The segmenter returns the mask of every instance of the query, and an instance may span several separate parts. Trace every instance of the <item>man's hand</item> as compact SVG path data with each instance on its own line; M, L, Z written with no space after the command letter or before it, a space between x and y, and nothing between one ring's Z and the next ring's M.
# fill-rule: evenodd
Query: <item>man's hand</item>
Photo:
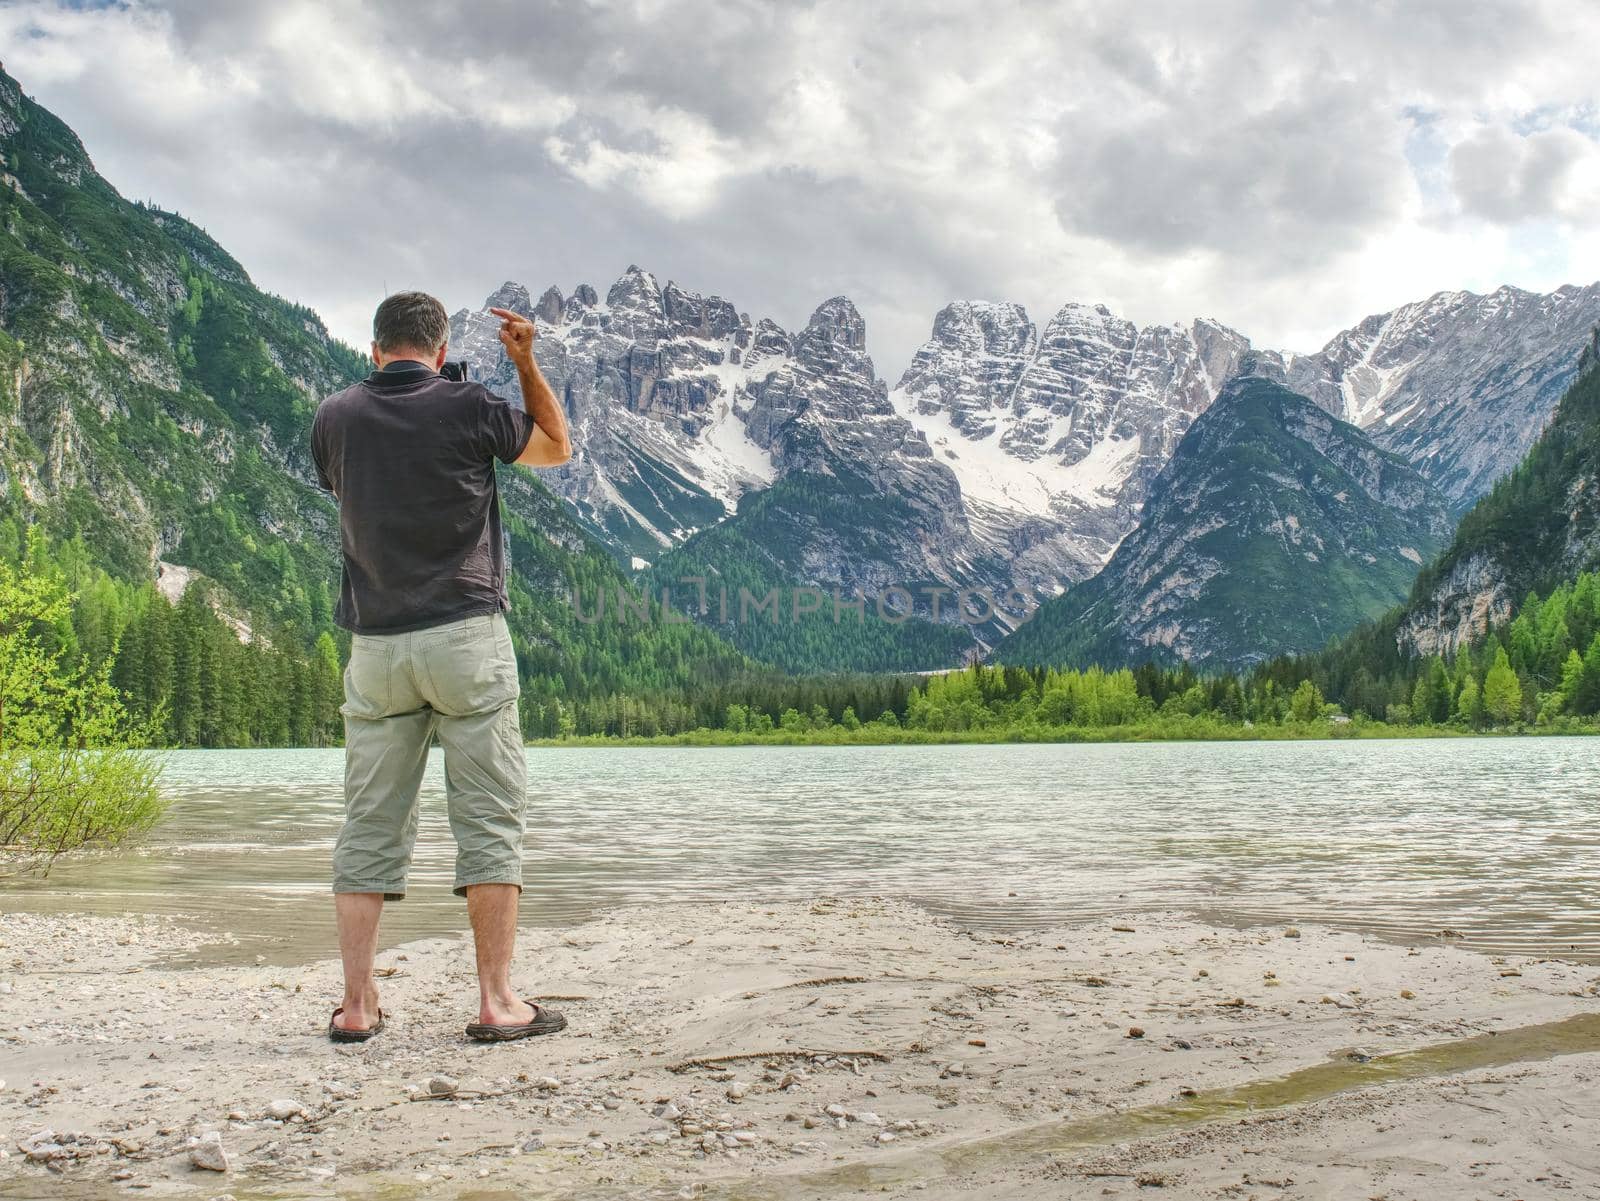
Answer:
M498 336L509 358L516 364L532 363L533 344L537 334L536 326L531 319L506 309L490 308L490 312L503 320Z
M499 338L516 370L525 408L535 425L523 454L516 461L521 464L542 467L557 466L568 461L572 454L564 411L534 360L532 348L537 332L533 320L506 309L490 308L490 312L503 320Z

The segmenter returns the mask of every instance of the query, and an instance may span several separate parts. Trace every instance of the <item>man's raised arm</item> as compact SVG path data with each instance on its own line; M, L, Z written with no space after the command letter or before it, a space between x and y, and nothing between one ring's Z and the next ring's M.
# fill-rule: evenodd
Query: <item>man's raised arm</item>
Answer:
M525 409L535 425L525 449L515 462L524 465L542 467L558 466L570 460L572 451L566 419L561 405L548 384L533 357L533 344L536 337L536 325L528 318L506 309L490 308L490 312L503 320L499 338L517 371Z

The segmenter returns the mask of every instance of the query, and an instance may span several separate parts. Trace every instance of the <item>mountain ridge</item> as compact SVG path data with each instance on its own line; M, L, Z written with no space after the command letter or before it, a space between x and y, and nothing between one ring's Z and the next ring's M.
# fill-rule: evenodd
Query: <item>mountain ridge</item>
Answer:
M1145 491L1187 428L1250 354L1259 374L1271 376L1356 425L1440 484L1458 510L1515 463L1541 430L1572 372L1571 352L1600 317L1600 284L1540 295L1505 286L1491 293L1444 292L1363 320L1309 355L1254 347L1246 336L1209 318L1140 327L1102 306L1068 302L1040 329L1019 303L953 300L935 316L931 334L888 393L890 409L911 426L909 434L863 446L867 475L903 470L929 476L914 460L929 458L953 472L966 527L944 562L929 562L934 579L1047 594L1094 574L1138 522ZM602 385L586 395L635 396L652 375L639 367L667 340L701 342L677 368L678 383L715 397L716 439L691 428L689 441L674 436L656 413L655 428L635 420L630 437L654 436L657 459L672 462L672 488L692 498L616 547L642 567L693 533L733 516L743 491L769 486L806 457L784 461L762 437L772 407L755 403L774 374L793 364L794 336L766 318L756 322L719 297L702 297L632 267L607 295L611 297L633 276L647 277L656 326L635 321L610 327L647 335L642 347L626 343L580 367ZM607 487L562 480L554 486L604 529ZM486 375L510 383L496 345L477 339ZM673 325L679 312L721 312L721 324ZM481 308L456 314L460 333L484 321ZM640 489L631 481L608 488L626 501ZM757 371L743 355L759 339L763 356ZM558 289L543 294L547 314L560 313ZM558 326L559 360L573 339ZM603 477L602 462L572 470Z
M996 647L992 657L1004 663L1120 666L1148 660L1234 670L1252 668L1280 648L1308 652L1389 610L1405 594L1416 571L1446 536L1449 524L1444 498L1394 454L1379 449L1356 427L1332 417L1313 401L1261 376L1240 376L1224 387L1217 400L1190 428L1150 489L1145 521L1123 542L1100 574L1039 608L1028 622Z
M633 266L607 290L531 291L508 282L490 300L535 315L544 327L538 353L580 431L574 464L549 478L563 503L550 508L534 480L508 480L507 504L533 518L551 543L585 556L599 546L633 572L743 571L765 586L871 592L912 584L1039 596L1093 576L1143 518L1149 488L1187 432L1244 364L1306 390L1326 411L1358 416L1375 436L1464 501L1540 430L1572 368L1573 331L1600 318L1600 287L1440 294L1359 323L1310 356L1263 350L1213 320L1140 327L1102 306L1068 303L1039 327L1019 304L957 301L939 311L928 340L892 387L871 359L866 323L847 297L826 299L796 332ZM302 429L316 401L365 369L360 354L330 338L312 310L258 292L241 265L197 227L174 214L126 201L98 176L79 139L0 71L0 339L0 365L13 385L0 402L0 479L12 508L64 538L81 531L107 564L144 579L164 560L205 575L271 623L325 629L337 562L333 506L314 489ZM911 634L927 636L932 669L993 644L1016 626L1016 614L964 631L909 625L889 661L907 664ZM465 308L452 318L452 340L498 391L515 392L489 316ZM546 601L526 598L524 643L573 649ZM818 660L847 667L850 637ZM726 646L707 642L700 650L725 663Z
M268 630L275 645L301 642L306 653L332 625L332 593L339 575L339 536L335 502L316 486L309 450L310 420L320 400L366 373L364 356L332 339L312 310L256 290L244 268L203 231L175 214L127 201L99 175L75 134L0 73L0 464L0 514L41 528L59 544L81 539L99 565L124 582L152 583L161 564L214 581L254 630ZM524 677L526 727L550 733L576 699L623 689L664 692L746 671L750 662L709 630L687 625L583 625L570 601L572 593L629 586L626 574L530 471L505 467L499 472L509 553L510 623ZM100 640L114 647L119 629Z
M1551 423L1520 465L1464 516L1446 548L1418 575L1404 609L1395 616L1394 638L1401 651L1422 655L1453 653L1507 620L1529 592L1545 593L1600 564L1600 331L1594 331L1581 356L1575 381L1563 396Z

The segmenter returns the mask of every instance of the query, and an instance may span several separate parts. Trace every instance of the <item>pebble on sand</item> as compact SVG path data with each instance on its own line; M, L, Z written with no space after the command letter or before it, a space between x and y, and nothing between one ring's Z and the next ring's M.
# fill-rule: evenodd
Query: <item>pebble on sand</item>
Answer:
M200 1138L190 1150L190 1161L196 1169L225 1173L230 1170L229 1158L219 1133L210 1132Z

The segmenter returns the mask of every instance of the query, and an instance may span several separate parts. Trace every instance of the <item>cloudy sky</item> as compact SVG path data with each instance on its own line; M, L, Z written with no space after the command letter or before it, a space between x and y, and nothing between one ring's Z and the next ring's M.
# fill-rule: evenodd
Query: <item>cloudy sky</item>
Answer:
M880 373L896 378L941 305L954 297L1021 300L1041 323L1064 301L1101 302L1145 324L1214 316L1269 346L1309 350L1362 316L1444 288L1551 287L1600 280L1600 114L1590 48L1600 43L1600 5L1532 0L1054 2L1050 0L717 0L397 0L66 2L0 0L0 51L7 71L80 133L99 168L126 195L177 209L206 227L268 288L316 307L337 334L364 346L371 310L387 288L427 287L453 308L477 303L503 280L605 287L631 262L794 328L821 299L844 292L862 308Z

